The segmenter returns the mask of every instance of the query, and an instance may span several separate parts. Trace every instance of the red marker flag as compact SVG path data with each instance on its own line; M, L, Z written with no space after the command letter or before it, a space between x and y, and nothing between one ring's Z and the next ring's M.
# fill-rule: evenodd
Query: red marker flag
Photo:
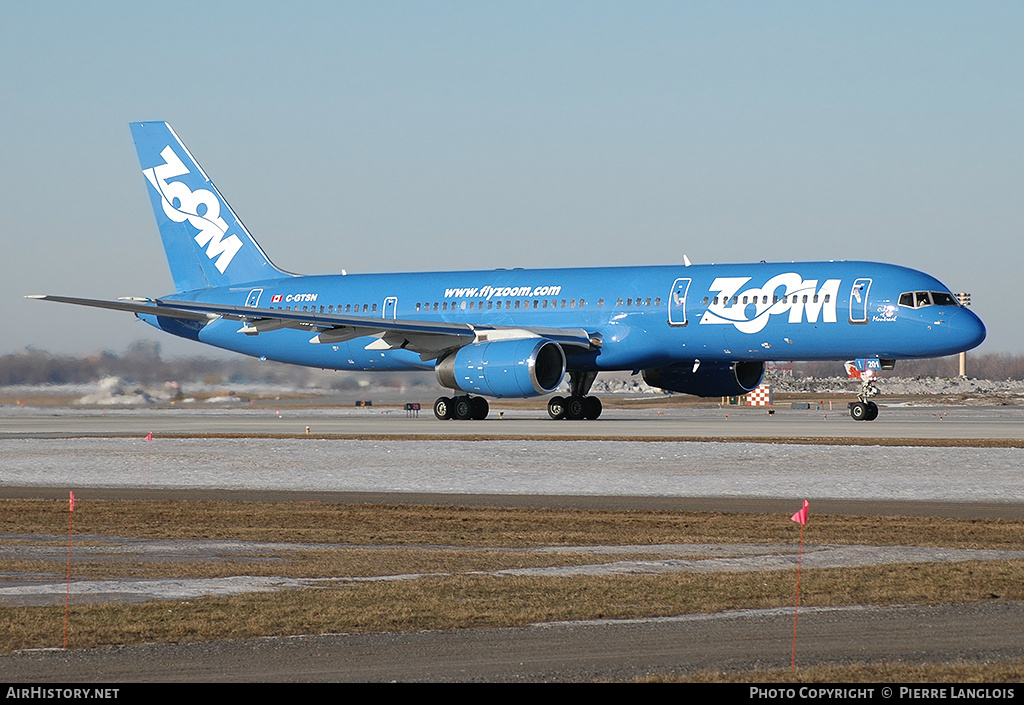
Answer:
M74 501L75 503L73 491L70 492L69 507L69 512L73 512L74 508Z
M145 438L145 440L150 441L153 439L153 435L151 431Z
M804 500L802 509L792 515L791 520L802 525L806 525L807 521L809 504L807 500Z

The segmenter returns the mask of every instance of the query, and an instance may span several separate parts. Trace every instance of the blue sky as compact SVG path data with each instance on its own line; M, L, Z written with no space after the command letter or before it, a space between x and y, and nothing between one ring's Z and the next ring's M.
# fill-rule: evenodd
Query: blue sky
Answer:
M127 124L136 120L168 120L277 265L302 273L666 263L812 259L871 259L907 265L932 273L955 291L967 290L990 333L981 351L1024 353L1024 327L1016 321L1016 285L1024 248L1024 89L1024 3L622 2L434 2L186 3L4 3L0 34L0 142L1 354L30 346L56 351L120 350L136 339L159 340L168 354L211 354L211 349L159 334L128 315L24 300L27 293L107 297L168 294L172 287Z

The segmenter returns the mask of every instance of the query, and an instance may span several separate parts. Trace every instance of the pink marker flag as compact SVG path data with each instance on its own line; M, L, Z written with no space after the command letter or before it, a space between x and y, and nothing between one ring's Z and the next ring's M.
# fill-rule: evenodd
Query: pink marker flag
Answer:
M153 435L151 431L146 437L145 440L150 441L153 439Z
M791 670L795 670L795 656L797 632L797 618L799 602L800 569L802 561L802 550L804 527L807 523L809 504L807 500L804 500L802 508L791 516L791 521L801 524L800 542L798 557L796 588L796 598L794 612L794 619L793 642L791 662Z
M73 512L74 508L74 501L75 503L73 491L70 492L69 505L69 512Z

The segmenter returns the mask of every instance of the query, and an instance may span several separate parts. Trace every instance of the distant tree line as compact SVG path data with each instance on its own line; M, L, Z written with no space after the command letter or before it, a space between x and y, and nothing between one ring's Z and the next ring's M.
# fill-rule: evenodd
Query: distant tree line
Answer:
M0 386L78 383L82 384L113 376L139 384L161 384L169 381L231 384L260 383L300 387L313 385L337 389L356 389L369 378L378 386L434 385L433 375L428 372L362 373L336 372L272 362L262 362L250 357L239 355L223 358L212 357L162 358L159 343L140 341L130 345L121 355L106 351L81 356L57 355L31 348L0 356ZM967 370L969 377L995 380L1024 379L1024 356L997 353L979 354L968 353ZM900 360L887 376L948 378L958 376L958 358L954 356L923 360ZM796 376L833 377L845 375L842 361L794 363L793 371Z
M258 383L298 387L318 386L336 389L358 389L369 376L363 373L337 372L267 361L240 355L223 358L213 357L161 358L160 344L148 341L132 343L121 355L106 351L81 356L53 354L32 348L27 348L12 354L0 356L0 385L85 384L107 377L116 377L139 384L150 385L173 381L184 382L206 382L214 384L237 384ZM373 383L378 386L408 387L419 383L433 384L432 373L373 373Z

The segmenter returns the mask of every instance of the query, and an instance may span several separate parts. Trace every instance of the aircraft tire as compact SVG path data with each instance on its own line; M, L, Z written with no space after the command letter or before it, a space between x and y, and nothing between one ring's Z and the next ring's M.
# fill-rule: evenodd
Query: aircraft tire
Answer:
M582 420L585 416L585 406L584 397L572 396L566 400L565 409L565 418L571 420Z
M558 396L556 396L549 399L547 405L547 410L550 418L554 420L561 420L565 418L565 398Z
M584 404L584 415L587 420L594 420L599 418L603 410L603 405L601 401L598 397L588 396L583 398Z
M869 414L870 414L868 405L862 402L856 402L850 406L850 414L854 421L861 421L868 420Z
M440 420L448 420L452 418L452 399L447 397L440 397L434 401L434 413L436 418Z
M865 418L866 421L872 421L876 419L878 415L879 411L877 404L869 401L865 404L868 408L868 412Z
M472 415L473 420L485 420L489 412L489 404L485 398L481 397L471 397Z
M452 417L458 420L469 420L473 418L473 404L470 396L461 396L452 399Z

